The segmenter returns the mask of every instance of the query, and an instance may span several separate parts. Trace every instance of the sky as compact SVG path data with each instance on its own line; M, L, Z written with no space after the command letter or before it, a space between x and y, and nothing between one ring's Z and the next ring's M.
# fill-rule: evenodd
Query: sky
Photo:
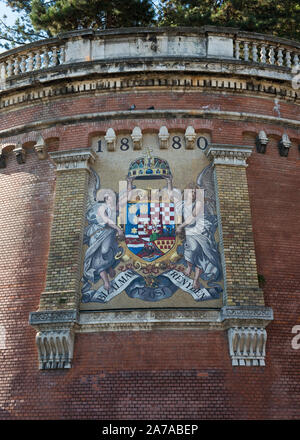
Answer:
M8 17L5 19L5 23L8 25L10 25L14 24L15 19L18 17L18 14L12 12L11 8L7 7L4 0L0 0L0 19L3 20L3 16L5 15ZM4 52L6 49L0 47L0 53ZM1 38L0 41L2 42Z
M15 20L18 16L18 13L16 13L12 12L11 8L7 7L6 4L5 0L0 0L0 19L3 20L3 16L5 15L8 17L5 19L5 23L8 25L10 25L14 24ZM159 3L159 0L152 0L152 3L156 5ZM4 52L6 49L0 47L0 53ZM0 41L2 42L1 38Z
M11 9L12 8L7 7L5 3L5 1L1 0L0 3L0 16L2 20L3 15L5 15L7 16L6 23L9 24L13 24L14 20L14 17L17 17L18 15L17 13L13 13Z

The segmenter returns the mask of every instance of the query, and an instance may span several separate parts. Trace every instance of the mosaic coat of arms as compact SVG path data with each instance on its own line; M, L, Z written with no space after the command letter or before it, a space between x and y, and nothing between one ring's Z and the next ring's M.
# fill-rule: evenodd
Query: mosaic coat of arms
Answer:
M160 150L154 155L152 149L148 148L141 154L132 153L136 158L118 164L118 182L114 181L114 189L105 189L110 186L102 183L102 175L109 176L110 160L104 173L96 168L92 170L89 187L89 197L84 240L85 250L82 277L82 308L111 308L188 307L218 303L223 289L223 281L218 239L216 205L212 168L210 164L206 164L193 181L181 189L175 187L174 182L177 166L177 161L173 169ZM186 173L191 171L188 167Z

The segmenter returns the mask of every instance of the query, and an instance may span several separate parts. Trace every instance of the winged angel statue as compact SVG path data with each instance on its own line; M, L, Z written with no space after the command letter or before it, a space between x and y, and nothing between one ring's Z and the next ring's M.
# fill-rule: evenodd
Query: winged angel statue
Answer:
M109 278L114 278L115 274L115 268L118 262L114 257L121 252L121 248L119 247L117 238L123 238L123 231L116 225L116 195L112 190L100 191L100 178L93 169L90 177L88 189L88 206L86 216L88 224L84 232L84 238L83 243L89 246L85 255L83 273L83 287L82 292L84 293L91 289L91 285L96 283L102 278L104 287L109 291L110 285Z
M200 173L196 181L196 185L191 184L188 198L176 208L184 210L184 221L177 229L177 234L185 230L184 253L184 259L187 265L185 275L190 276L194 268L195 273L193 287L200 288L200 278L207 281L219 281L222 276L222 270L218 245L215 238L215 234L218 226L218 222L216 212L216 200L213 177L213 169L211 163ZM196 188L204 189L204 215L200 216L201 205L197 206L197 201L195 196Z

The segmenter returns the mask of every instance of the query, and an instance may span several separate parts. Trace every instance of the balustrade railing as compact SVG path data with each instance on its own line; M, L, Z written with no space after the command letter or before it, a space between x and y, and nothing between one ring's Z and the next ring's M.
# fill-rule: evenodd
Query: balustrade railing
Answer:
M64 63L65 59L65 49L64 44L60 44L50 45L52 44L39 47L32 47L26 50L9 55L0 61L1 69L0 67L1 75L1 79L4 80L10 77L25 73L53 67Z
M287 71L299 66L300 43L259 34L253 34L232 29L208 27L210 28L200 28L196 31L183 29L182 35L179 28L175 37L172 30L160 29L143 30L139 29L127 30L116 30L108 34L104 31L81 31L64 34L60 37L29 44L0 54L0 83L4 83L9 79L23 74L83 61L86 63L98 60L106 60L111 57L128 58L176 56L184 59L187 55L196 61L205 58L217 58L228 61L233 60L250 63L256 66L264 65L283 67ZM142 46L144 41L148 31L152 36L158 34L154 51L151 45ZM222 51L223 43L226 51ZM118 53L117 48L118 44L120 48ZM188 47L190 52L185 51ZM176 37L178 42L174 43ZM90 45L88 50L86 44ZM5 88L9 87L8 82Z
M275 42L258 40L254 38L237 38L235 41L235 59L239 60L276 66L286 67L291 69L299 65L299 60L300 50L294 47L286 45L281 45Z

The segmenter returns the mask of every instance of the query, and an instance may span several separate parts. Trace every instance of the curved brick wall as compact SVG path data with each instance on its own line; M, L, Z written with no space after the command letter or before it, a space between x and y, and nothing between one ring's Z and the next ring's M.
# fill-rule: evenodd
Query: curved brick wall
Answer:
M292 348L292 327L300 324L299 226L300 222L299 125L299 101L265 91L249 90L229 90L224 87L196 86L198 79L211 80L211 74L192 74L194 86L151 85L113 90L84 90L79 93L59 93L9 105L3 108L0 117L0 135L6 158L6 168L0 169L0 224L1 230L0 323L5 329L5 345L0 350L0 419L73 419L77 418L124 419L298 419L300 414L299 361L300 351ZM266 154L259 154L255 149L248 160L247 175L258 273L266 279L263 288L265 305L273 309L274 319L268 326L266 366L237 368L231 365L225 332L209 330L165 330L76 333L73 364L70 370L38 370L35 331L28 323L29 313L38 309L41 294L45 285L55 190L55 167L49 159L39 160L34 150L37 134L43 135L48 152L90 147L91 138L98 134L103 136L110 126L118 133L130 133L136 125L144 131L157 133L162 125L181 133L189 124L199 131L208 133L214 144L254 145L258 133L264 129L269 139ZM288 157L279 156L278 143L283 133L287 133L292 143ZM19 141L26 151L26 163L18 164L12 150ZM2 103L18 91L3 90ZM274 76L268 86L283 86ZM66 80L61 80L51 88L61 89ZM28 87L28 95L35 92L35 87ZM261 80L248 77L249 83ZM238 81L239 77L232 72L231 77ZM128 110L133 103L136 110Z

